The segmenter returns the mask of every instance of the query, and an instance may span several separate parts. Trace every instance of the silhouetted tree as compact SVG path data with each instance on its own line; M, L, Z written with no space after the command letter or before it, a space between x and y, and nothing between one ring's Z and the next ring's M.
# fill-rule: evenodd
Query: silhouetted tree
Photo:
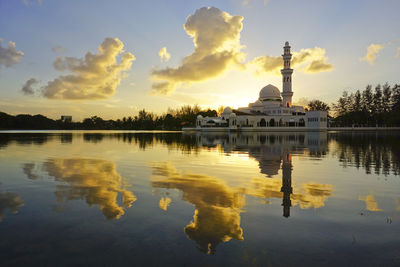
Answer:
M382 106L382 93L381 86L379 83L375 88L375 92L373 98L373 104L371 109L373 114L379 114L381 113L383 109Z
M322 101L318 100L311 100L308 104L307 106L309 110L314 111L329 111L330 109L329 105L326 103Z
M392 99L391 97L392 103L392 111L400 111L400 85L396 84L395 84L392 89Z
M367 86L363 92L362 95L362 110L367 112L371 112L371 108L373 105L373 100L372 87L371 85L367 85Z
M387 82L383 86L382 106L382 109L385 113L390 111L391 107L391 89Z
M361 97L362 98L361 94L359 90L358 89L354 95L353 111L358 112L360 112L362 110L362 106L361 105L362 101Z

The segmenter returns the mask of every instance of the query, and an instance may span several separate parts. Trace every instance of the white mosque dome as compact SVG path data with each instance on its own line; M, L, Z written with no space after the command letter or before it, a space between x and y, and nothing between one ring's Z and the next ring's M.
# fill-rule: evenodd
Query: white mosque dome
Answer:
M259 100L264 101L270 100L280 101L281 97L281 94L278 88L270 84L268 84L268 85L261 89L260 93L259 94Z
M203 116L199 114L197 117L197 119L203 119Z
M223 111L223 114L228 114L232 113L232 109L228 106L229 107L225 107Z

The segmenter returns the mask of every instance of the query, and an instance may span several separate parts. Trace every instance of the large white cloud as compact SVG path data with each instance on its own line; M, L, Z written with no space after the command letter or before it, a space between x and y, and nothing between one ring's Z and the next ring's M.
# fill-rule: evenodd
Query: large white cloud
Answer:
M89 100L100 99L105 99L110 97L116 93L116 88L120 83L121 79L126 75L126 71L130 69L133 61L135 60L135 56L128 52L124 52L124 44L117 38L106 38L98 48L97 54L87 52L84 58L64 57L66 58L57 57L53 65L58 71L68 71L72 73L66 75L62 75L51 81L43 88L43 95L48 98L53 99L85 99ZM119 64L117 58L122 55Z
M380 44L373 44L372 42L372 44L368 46L366 55L362 58L359 60L366 61L371 65L373 65L379 53L384 47L384 45Z
M298 52L293 52L293 56L291 64L291 67L293 67L304 66L298 70L308 73L315 73L333 70L333 65L327 62L326 51L325 49L319 47L310 48L302 49ZM248 67L254 67L257 74L264 73L270 73L280 75L280 71L283 67L283 61L281 56L271 56L266 55L257 57L248 63Z
M24 55L25 54L21 51L17 51L15 42L9 41L8 43L8 47L2 47L2 41L3 41L0 37L0 69L2 66L9 67L10 67L20 62L20 61Z
M204 7L197 10L187 18L184 28L188 35L193 38L194 48L193 53L185 57L181 65L174 68L169 67L161 69L153 69L152 74L153 83L152 87L155 92L167 94L173 91L183 83L188 84L203 81L217 76L225 72L230 66L239 65L244 58L244 54L241 52L240 35L243 26L242 22L243 16L233 16L214 7Z

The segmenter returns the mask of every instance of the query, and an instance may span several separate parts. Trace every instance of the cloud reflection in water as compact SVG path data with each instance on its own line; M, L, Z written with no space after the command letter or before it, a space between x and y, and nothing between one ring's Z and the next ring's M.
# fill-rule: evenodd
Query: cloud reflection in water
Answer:
M193 204L195 208L193 219L184 229L185 232L189 239L196 241L201 251L208 254L213 254L218 244L232 239L243 240L243 231L240 225L240 214L243 210L245 203L245 194L259 198L266 199L275 198L282 199L284 208L284 212L283 216L290 217L290 205L299 205L300 209L319 208L323 207L327 198L332 195L333 186L328 184L320 184L312 182L304 184L295 189L295 193L292 193L290 173L285 172L282 179L270 178L255 178L251 180L251 186L240 188L230 187L220 178L199 174L186 173L179 171L173 166L171 162L157 162L152 164L153 170L152 187L157 188L176 189L182 191L182 196L183 200ZM164 197L160 201L160 208L165 210L169 203Z
M18 208L24 205L24 201L16 194L11 192L8 192L4 193L0 193L0 222L2 221L5 215L7 209L9 209L14 214L18 212Z
M366 196L359 196L359 200L364 201L365 201L366 206L366 210L371 211L384 211L378 207L378 203L375 198L373 194L372 193Z
M119 219L125 213L124 208L117 202L118 194L122 195L122 205L128 209L136 199L135 195L130 191L125 189L123 183L123 179L117 171L115 163L106 160L96 159L74 158L53 158L48 160L43 165L43 170L47 172L49 176L54 177L56 181L63 182L66 184L57 185L55 194L59 203L66 201L80 199L85 199L86 203L90 205L97 205L107 219Z
M210 176L179 172L170 162L162 162L154 164L152 186L158 188L162 188L177 189L183 192L183 200L193 204L195 207L195 212L192 221L186 226L184 230L189 239L196 241L199 246L200 251L209 254L213 254L218 244L222 242L226 242L232 239L243 240L243 231L240 225L240 217L241 209L245 203L244 196L241 189L228 187L221 179Z

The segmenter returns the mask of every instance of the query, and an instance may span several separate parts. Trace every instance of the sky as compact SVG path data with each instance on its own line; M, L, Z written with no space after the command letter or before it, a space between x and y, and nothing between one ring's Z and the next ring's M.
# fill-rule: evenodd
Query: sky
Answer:
M255 101L261 88L269 84L282 88L280 72L283 63L281 57L285 40L290 42L292 54L294 102L303 103L307 100L317 99L330 103L335 102L345 89L350 92L365 88L366 84L400 83L400 23L398 19L399 0L365 1L276 0L182 1L74 0L65 1L47 0L0 0L0 111L12 114L42 114L51 118L58 118L62 115L71 115L77 120L96 115L106 119L113 119L136 115L142 108L160 115L170 108L198 104L202 107L217 108L221 106L241 107Z

